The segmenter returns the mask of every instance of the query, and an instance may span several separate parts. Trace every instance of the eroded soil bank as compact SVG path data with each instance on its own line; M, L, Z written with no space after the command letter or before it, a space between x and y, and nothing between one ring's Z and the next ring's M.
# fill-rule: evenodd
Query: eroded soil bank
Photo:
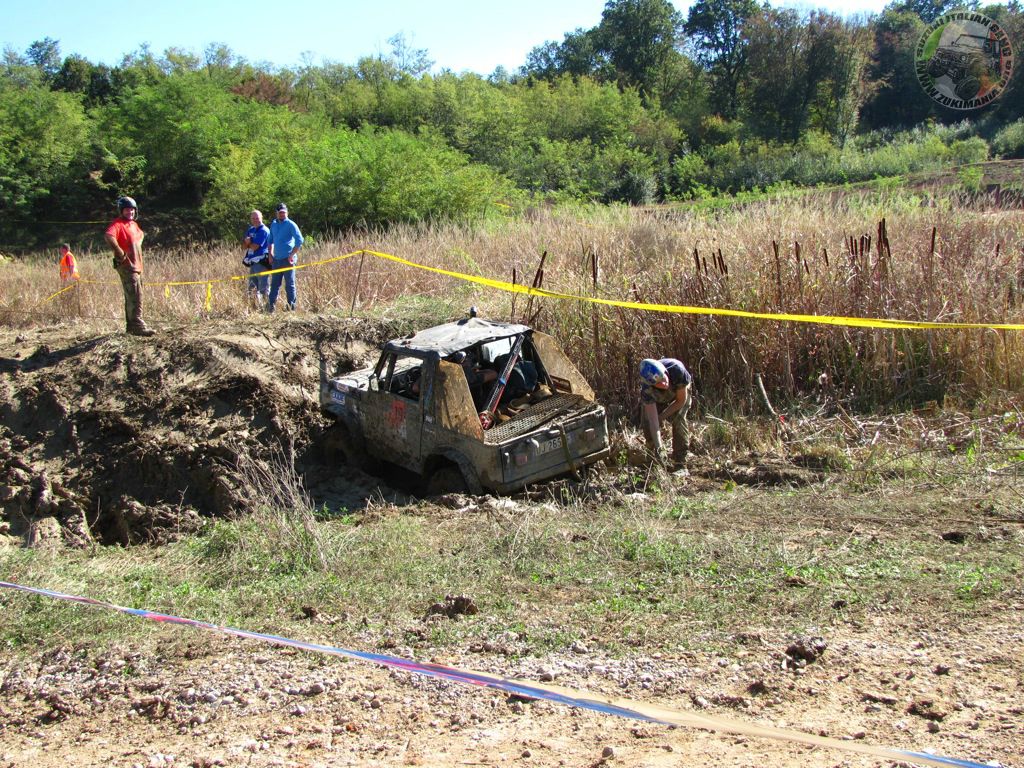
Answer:
M256 496L252 479L298 474L315 501L333 508L358 509L370 494L393 495L391 489L355 472L327 464L317 449L317 438L325 425L316 402L321 351L340 369L368 362L390 329L364 322L315 320L280 322L262 328L233 321L166 329L151 340L71 328L4 332L0 340L0 516L6 534L35 544L48 539L79 547L93 540L110 544L158 543L198 527L203 517L234 517L270 500Z
M369 321L323 318L263 319L259 322L211 321L198 325L165 328L154 338L141 339L120 333L98 333L76 326L0 332L0 534L8 545L159 544L199 528L204 518L240 516L269 503L286 509L296 507L296 493L305 492L317 509L354 512L363 508L369 499L411 504L419 487L394 466L375 478L345 466L322 438L329 424L318 409L319 364L322 356L334 374L373 363L383 342L399 334L394 327ZM790 461L744 460L726 467L694 457L699 468L690 490L730 479L745 484L807 483L818 475Z

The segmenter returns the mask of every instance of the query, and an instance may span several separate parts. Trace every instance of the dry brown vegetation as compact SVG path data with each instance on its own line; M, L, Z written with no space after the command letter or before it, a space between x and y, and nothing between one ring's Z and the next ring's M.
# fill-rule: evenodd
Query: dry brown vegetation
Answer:
M607 208L553 209L478 226L420 225L322 238L302 251L305 264L366 248L455 271L530 284L572 294L657 303L774 312L961 322L1012 322L1021 320L1020 298L1024 284L1024 219L1019 211L984 211L955 208L922 195L883 191L832 198L824 195L769 199L721 210ZM914 405L951 395L969 401L1001 391L1021 391L1024 350L1018 333L989 330L889 331L690 315L661 314L512 295L366 256L304 269L299 274L300 309L313 313L372 314L416 323L448 320L475 303L487 316L525 320L559 337L607 403L628 407L635 362L643 356L675 355L692 366L705 401L742 411L756 404L754 376L762 375L773 397L785 402L812 392L822 381L852 406ZM207 310L207 285L148 288L146 317L158 323L245 316L244 283L228 279L242 273L239 246L148 249L147 282L214 280ZM0 321L15 325L97 318L120 324L121 296L105 253L85 253L80 259L85 283L67 295L44 302L59 287L53 255L2 266L7 296L0 308Z

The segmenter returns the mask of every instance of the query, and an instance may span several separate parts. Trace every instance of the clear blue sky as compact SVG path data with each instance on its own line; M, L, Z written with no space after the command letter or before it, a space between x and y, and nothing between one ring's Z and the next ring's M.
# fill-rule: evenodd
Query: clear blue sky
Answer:
M328 61L352 64L361 56L391 52L387 39L401 32L412 47L427 49L436 69L471 70L487 76L500 64L512 72L524 63L530 49L549 40L561 41L565 32L598 25L605 0L519 0L503 3L481 0L455 0L432 2L405 0L303 0L294 3L244 2L221 0L116 0L100 3L90 0L0 0L0 44L21 53L34 41L49 37L59 41L62 55L77 53L96 63L117 64L123 56L147 42L156 56L172 45L200 55L209 43L223 43L245 59L286 67L300 66L306 53L315 65ZM824 1L776 0L771 4L805 8L828 7L841 14L881 10L885 0ZM676 7L685 14L690 0L675 0Z

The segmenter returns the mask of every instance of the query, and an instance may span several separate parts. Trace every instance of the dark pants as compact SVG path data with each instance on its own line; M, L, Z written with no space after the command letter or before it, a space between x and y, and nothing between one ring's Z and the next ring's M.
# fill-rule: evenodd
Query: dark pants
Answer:
M142 297L142 284L141 273L133 271L127 267L119 265L117 271L120 277L124 294L126 326L127 331L145 329L146 325L142 317L143 302Z

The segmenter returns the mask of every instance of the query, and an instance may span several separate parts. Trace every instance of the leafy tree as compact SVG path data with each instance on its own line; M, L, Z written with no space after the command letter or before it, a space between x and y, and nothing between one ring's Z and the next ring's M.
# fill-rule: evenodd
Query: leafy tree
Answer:
M139 155L146 157L149 179L148 194L182 196L190 202L201 202L211 163L230 142L244 142L254 128L254 104L242 105L236 97L199 72L183 72L162 79L153 85L140 86L104 115L103 134L107 139L106 148L116 157Z
M648 204L654 201L658 188L653 158L640 150L618 142L612 142L596 152L590 170L593 186L598 198L604 202L623 202L631 204Z
M15 85L26 88L42 85L42 78L40 70L31 64L28 59L10 46L6 46L3 51L2 64L0 64L0 78L8 84Z
M61 67L61 62L59 42L47 37L42 40L33 42L26 51L26 59L41 72L45 81L50 82Z
M562 43L550 41L536 47L529 52L526 62L520 71L523 76L529 78L551 80L563 75L569 75L575 77L590 76L603 80L614 71L607 57L597 27L588 31L578 27L575 31L565 34Z
M966 4L976 6L978 2L965 3L961 0L896 0L887 5L883 11L898 13L910 13L915 15L927 24L945 14Z
M871 56L868 65L868 79L878 84L877 89L867 100L862 111L862 120L868 129L899 126L910 126L922 121L932 114L934 104L921 88L916 75L914 58L916 44L925 28L924 22L914 13L886 11L874 20L871 26L873 40Z
M701 119L709 113L709 82L702 69L688 56L680 54L667 62L658 72L653 85L653 93L648 96L647 103L650 109L662 109L667 116L671 117L684 132L691 136L695 135Z
M809 56L809 67L817 73L815 92L810 105L809 123L811 127L822 130L833 136L839 146L843 146L856 130L863 105L878 87L867 78L868 57L870 48L870 34L864 26L842 20L838 16L823 12L811 13L809 24L813 43Z
M802 23L797 12L789 9L775 10L768 8L748 19L745 26L747 60L751 74L742 87L741 94L743 121L759 136L767 139L796 141L807 124L808 108L813 91L815 74L809 67L809 53L812 43L807 26Z
M94 65L82 56L73 53L65 59L53 79L51 87L55 90L81 94L84 98L84 104L88 109L109 100L113 92L110 68L105 65Z
M435 62L429 56L429 51L425 49L417 49L412 47L411 42L407 41L403 33L399 33L389 38L388 42L392 48L391 58L398 70L412 77L418 77L426 73L433 67Z
M359 225L377 226L400 221L420 221L445 218L468 219L484 215L494 202L514 194L508 182L484 166L470 164L467 158L429 137L415 137L400 130L377 131L367 128L357 131L334 129L292 144L288 153L277 152L272 145L230 146L212 165L212 186L202 209L205 218L227 231L238 226L255 201L286 198L296 217L312 229L344 229Z
M740 82L746 71L747 43L743 35L744 23L758 11L755 0L697 0L690 9L684 29L696 51L696 60L711 74L713 83L712 100L727 118L735 118L738 111L738 94Z
M602 145L614 139L626 140L632 126L639 120L644 109L642 100L635 90L620 91L613 83L601 84L589 79L574 80L566 75L551 83L538 83L521 91L527 121L534 135L559 140L579 141L586 139L596 145Z
M10 45L5 45L3 52L3 60L4 76L10 77L14 69L29 67L30 63L27 59Z
M682 16L668 0L608 0L597 33L601 49L605 52L616 71L622 84L637 87L644 93L651 93L660 73L670 61L679 57L678 46L683 26Z
M564 75L577 77L589 76L602 81L615 79L624 87L636 87L646 94L652 94L664 71L679 59L678 49L683 23L682 17L669 0L608 0L598 26L588 30L580 28L565 35L562 44L551 41L535 48L529 53L521 74L527 78L552 80Z
M741 91L744 121L760 138L797 142L810 127L826 131L842 144L855 128L859 111L868 89L864 79L867 40L856 27L827 12L813 12L805 19L792 10L776 10L768 8L748 19L746 26L749 72Z
M231 92L243 98L268 104L285 106L292 105L294 98L294 89L288 80L262 72L256 72L252 77L245 79L230 88Z
M498 65L491 74L487 77L487 81L493 85L500 86L511 85L513 80L512 74L502 65Z
M118 98L138 87L155 84L165 77L165 73L147 44L143 44L137 50L123 56L121 62L111 71L111 83L114 99Z
M70 94L50 91L42 86L23 87L0 79L0 210L20 218L28 216L57 190L70 188L83 177L91 156L91 128L78 97Z
M1003 93L993 106L994 117L1001 123L1010 123L1024 116L1024 100L1021 96L1024 91L1024 65L1021 58L1021 48L1024 44L1024 8L1018 3L1010 2L1001 10L989 8L984 9L984 13L998 22L1007 34L1014 47L1015 58L1014 67L1009 83Z
M166 75L181 74L199 71L202 66L202 60L194 53L186 49L174 46L166 49L157 63L162 72Z
M92 74L93 66L87 59L77 54L66 57L53 80L52 86L55 90L59 90L76 93L85 93L89 86Z

